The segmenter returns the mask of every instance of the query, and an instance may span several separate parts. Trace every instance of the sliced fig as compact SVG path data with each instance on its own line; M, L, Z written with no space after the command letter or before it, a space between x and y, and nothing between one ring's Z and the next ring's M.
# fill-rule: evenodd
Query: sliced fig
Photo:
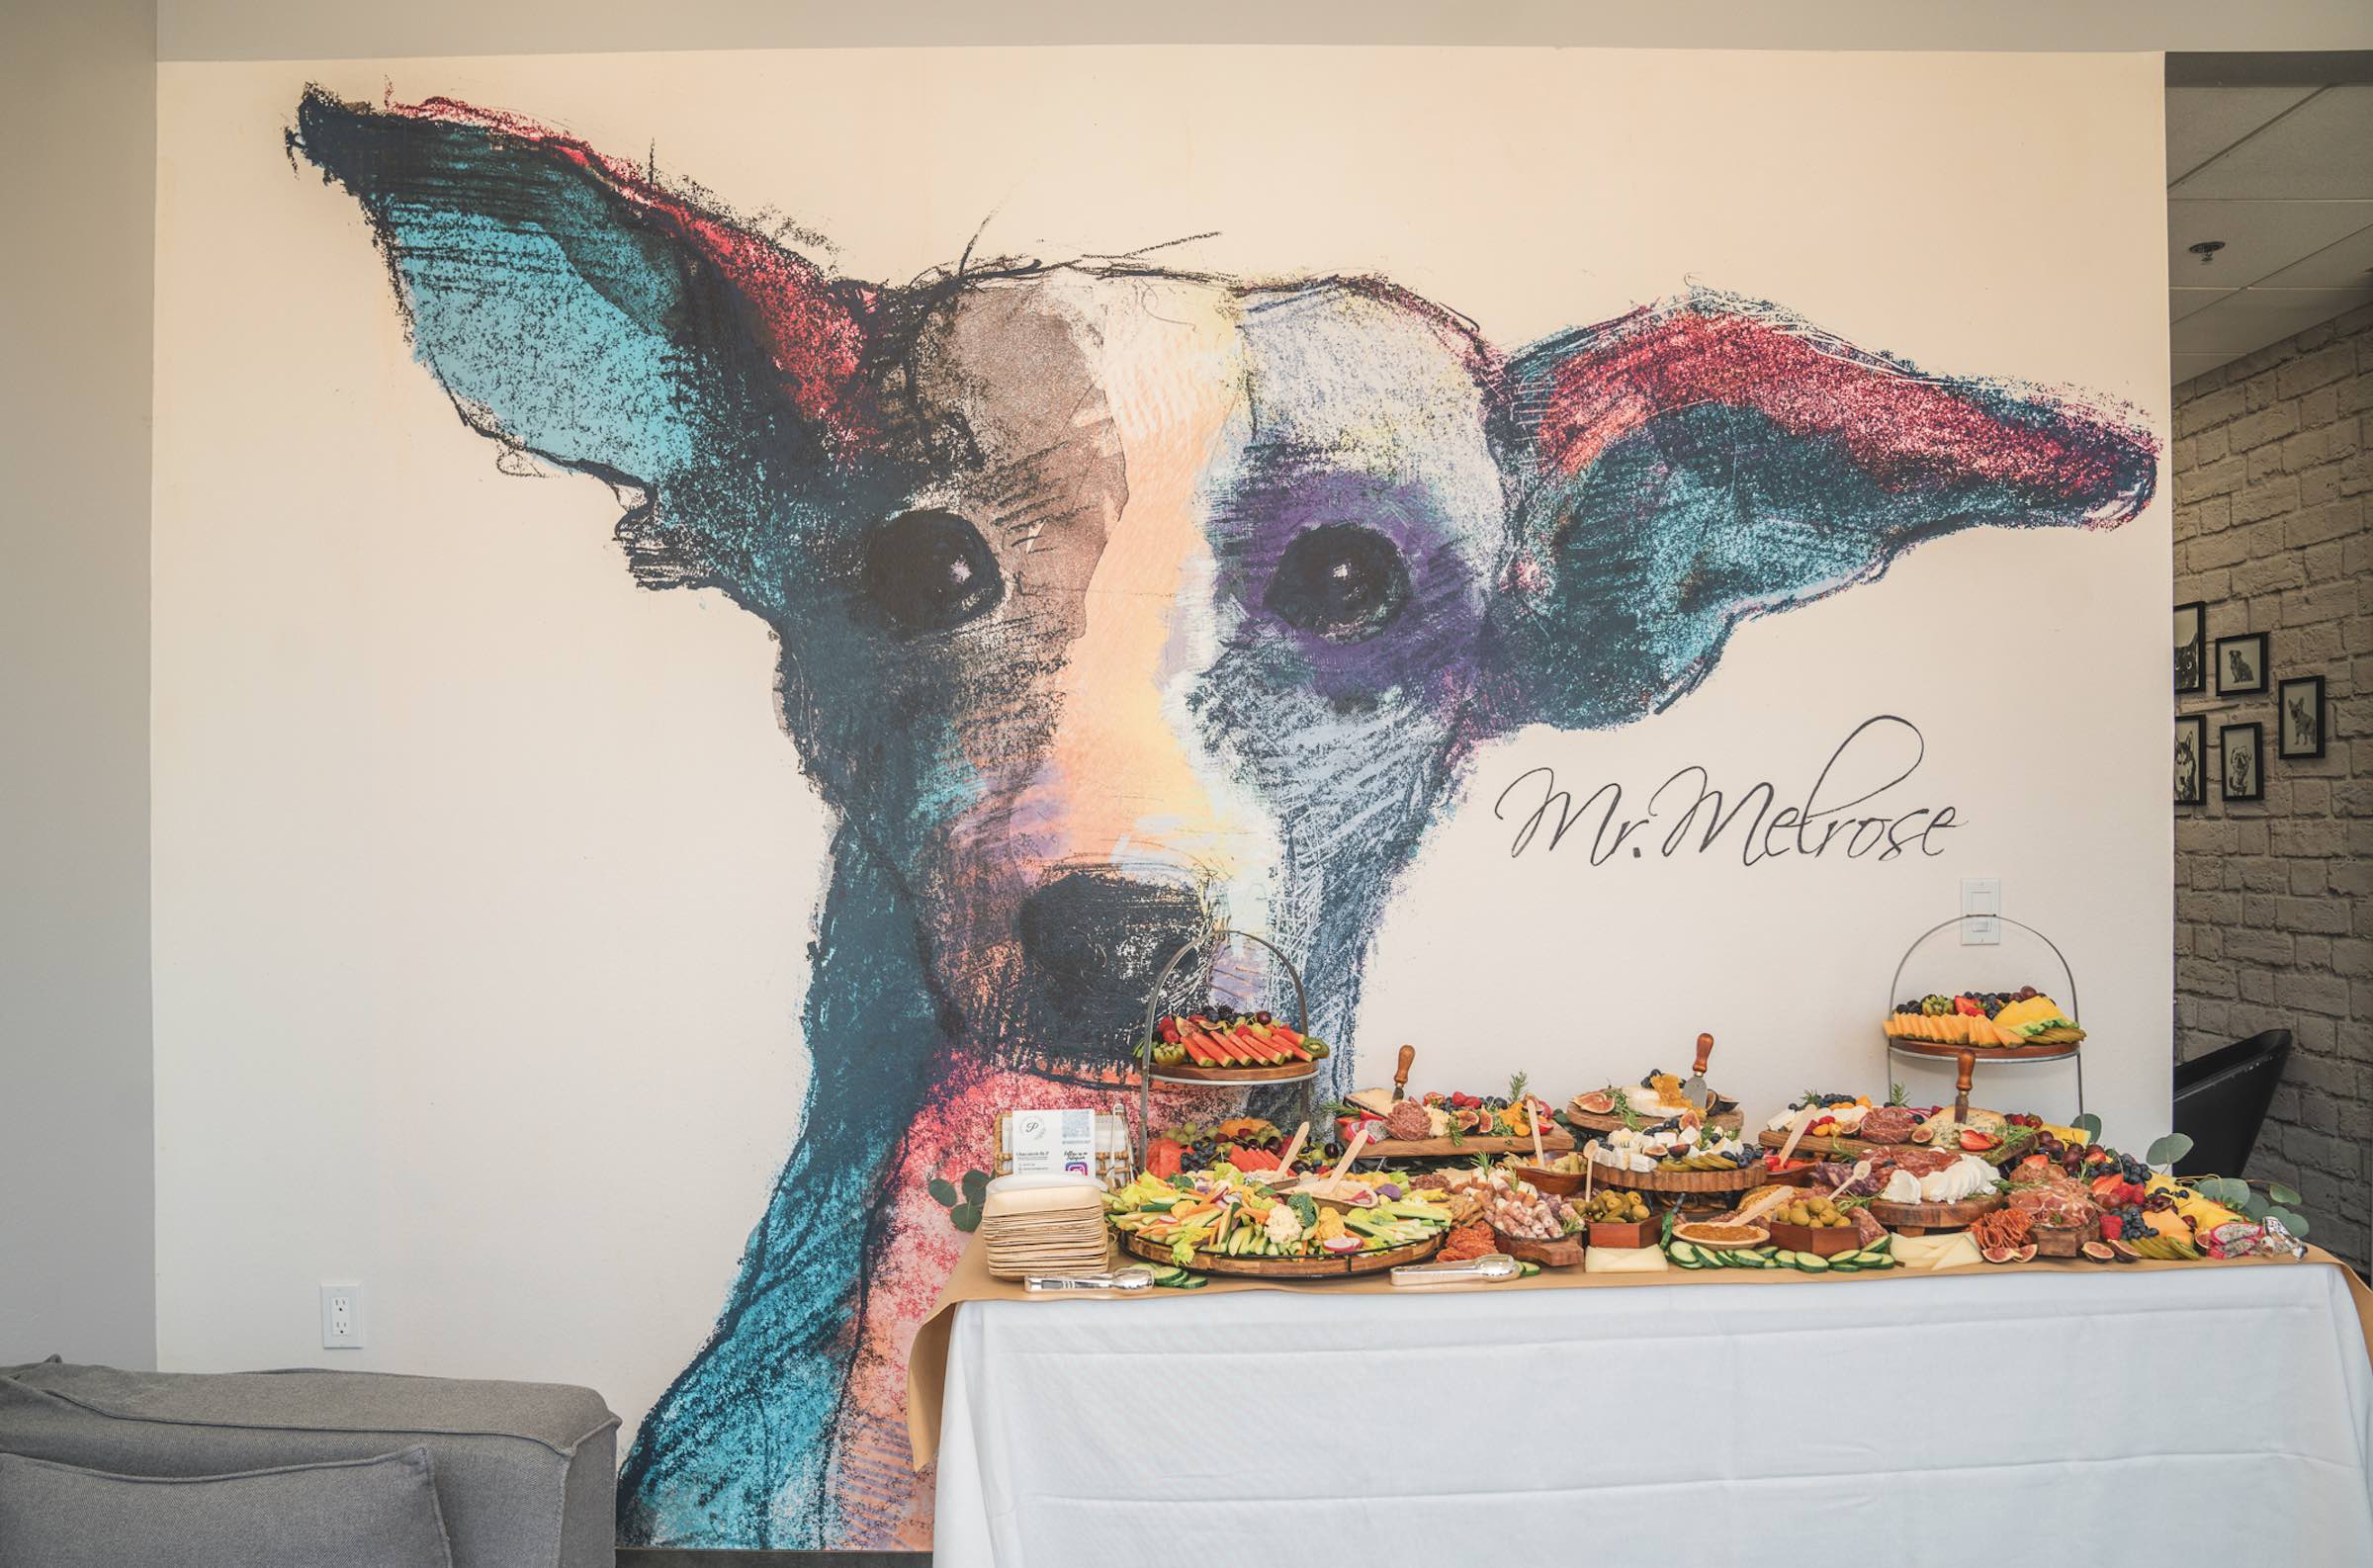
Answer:
M2038 1246L2033 1243L2028 1243L2015 1250L2015 1261L2022 1263L2034 1262L2038 1255Z
M2128 1263L2140 1261L2141 1253L2131 1245L2121 1240L2113 1240L2100 1244L2107 1247L2118 1262Z
M1932 1143L1935 1135L1935 1129L1931 1124L1923 1123L1913 1130L1911 1137L1914 1144L1925 1145Z
M2116 1261L2116 1254L2112 1244L2105 1241L2091 1241L2082 1244L2081 1251L2084 1257L2094 1262L2106 1263Z
M2005 1264L2017 1261L2017 1249L2001 1248L1983 1248L1980 1255L1986 1263L1994 1264Z

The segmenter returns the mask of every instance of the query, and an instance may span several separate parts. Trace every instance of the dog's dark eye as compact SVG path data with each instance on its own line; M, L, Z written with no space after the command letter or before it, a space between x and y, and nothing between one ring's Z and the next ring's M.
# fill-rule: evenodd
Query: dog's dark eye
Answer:
M1268 587L1264 602L1270 611L1299 629L1340 642L1355 642L1377 634L1395 617L1409 596L1409 578L1399 551L1380 534L1355 524L1324 524L1304 531L1289 544Z
M979 617L1000 603L1006 587L992 552L978 531L963 518L944 510L926 509L902 514L874 528L865 540L861 581L867 596L895 630L909 635L946 631Z

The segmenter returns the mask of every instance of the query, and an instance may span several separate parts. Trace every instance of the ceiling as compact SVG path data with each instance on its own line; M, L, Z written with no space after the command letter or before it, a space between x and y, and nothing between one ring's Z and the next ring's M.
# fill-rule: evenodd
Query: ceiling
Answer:
M2283 85L2169 86L2166 96L2172 374L2177 383L2373 301L2373 84L2355 81ZM2189 247L2209 241L2224 242L2206 261Z

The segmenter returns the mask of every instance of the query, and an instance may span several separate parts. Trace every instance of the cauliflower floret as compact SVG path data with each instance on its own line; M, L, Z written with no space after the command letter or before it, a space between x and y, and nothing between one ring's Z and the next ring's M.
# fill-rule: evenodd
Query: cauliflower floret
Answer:
M1279 1202L1270 1212L1265 1229L1270 1240L1281 1247L1288 1247L1299 1241L1303 1232L1299 1218L1290 1206Z

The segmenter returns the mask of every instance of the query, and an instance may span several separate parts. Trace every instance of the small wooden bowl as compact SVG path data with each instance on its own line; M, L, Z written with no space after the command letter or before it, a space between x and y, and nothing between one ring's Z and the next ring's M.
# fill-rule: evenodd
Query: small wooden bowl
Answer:
M1521 1164L1515 1171L1516 1175L1545 1194L1568 1196L1581 1192L1588 1178L1587 1172L1564 1173Z
M1858 1232L1851 1226L1832 1228L1802 1226L1768 1219L1762 1222L1771 1233L1771 1244L1776 1248L1827 1258L1859 1250L1861 1246Z
M2028 1240L2035 1246L2040 1257L2072 1258L2079 1256L2083 1244L2100 1239L2100 1229L2097 1222L2086 1227L2032 1227Z
M1655 1246L1661 1227L1657 1220L1643 1221L1608 1222L1591 1221L1588 1226L1588 1247L1612 1249L1637 1249Z
M1547 1266L1572 1266L1582 1263L1588 1241L1579 1233L1548 1241L1514 1236L1494 1226L1493 1233L1498 1250L1514 1258Z

